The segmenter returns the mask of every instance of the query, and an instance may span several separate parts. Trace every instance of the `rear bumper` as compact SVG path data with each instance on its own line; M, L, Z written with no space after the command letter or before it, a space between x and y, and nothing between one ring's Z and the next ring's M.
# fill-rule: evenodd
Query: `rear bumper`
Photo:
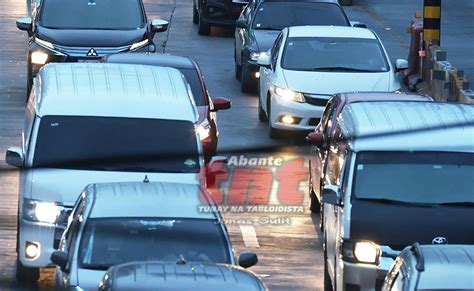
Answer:
M231 0L206 0L201 8L203 17L205 22L211 25L217 26L230 27L235 27L235 22L238 18L246 2L239 3L235 3Z

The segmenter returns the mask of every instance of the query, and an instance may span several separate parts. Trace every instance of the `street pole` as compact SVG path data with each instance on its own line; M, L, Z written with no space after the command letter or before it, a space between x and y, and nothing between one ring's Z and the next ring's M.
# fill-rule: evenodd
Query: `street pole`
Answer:
M432 42L432 43L436 41L438 45L440 45L441 27L441 0L424 0L423 18L423 39L425 43Z

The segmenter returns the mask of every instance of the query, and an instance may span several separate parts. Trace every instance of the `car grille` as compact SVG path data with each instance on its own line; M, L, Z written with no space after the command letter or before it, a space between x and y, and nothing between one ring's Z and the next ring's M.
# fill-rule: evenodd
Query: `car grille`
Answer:
M319 106L325 107L331 95L327 95L317 94L319 95L311 94L304 94L305 101L310 105Z
M54 45L55 49L63 53L67 54L71 56L82 57L88 57L87 55L89 51L90 51L92 47L74 47L68 46ZM98 57L128 51L130 47L130 45L126 45L128 46L114 47L93 47L93 49L97 52L98 56Z

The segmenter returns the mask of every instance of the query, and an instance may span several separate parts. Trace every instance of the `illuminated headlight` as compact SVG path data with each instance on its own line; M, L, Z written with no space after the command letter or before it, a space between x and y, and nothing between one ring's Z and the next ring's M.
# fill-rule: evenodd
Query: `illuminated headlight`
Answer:
M291 90L278 87L275 86L274 89L274 93L279 96L288 100L299 102L306 102L302 93L293 91Z
M54 47L52 43L41 39L39 38L35 38L35 42L39 45L46 48L50 49L54 49Z
M28 199L24 199L23 206L23 218L27 220L48 223L54 224L56 221L60 213L60 209L55 203L49 202L45 202L34 200Z
M31 54L31 62L34 64L39 65L43 65L47 62L48 58L48 54L38 51L36 51Z
M134 50L142 47L148 44L149 40L147 39L144 40L136 43L135 43L131 45L130 50Z
M35 259L39 257L40 253L40 244L36 242L31 242L27 241L25 245L25 257L28 259Z
M255 61L257 61L259 57L261 54L261 52L251 52L249 56L250 56L250 60Z
M352 242L344 241L342 248L342 255L343 259L347 260L361 263L374 264L378 264L380 258L381 252L380 247L376 244L372 242L368 241Z
M197 132L199 135L201 141L202 141L209 137L211 133L211 126L207 119L197 126Z

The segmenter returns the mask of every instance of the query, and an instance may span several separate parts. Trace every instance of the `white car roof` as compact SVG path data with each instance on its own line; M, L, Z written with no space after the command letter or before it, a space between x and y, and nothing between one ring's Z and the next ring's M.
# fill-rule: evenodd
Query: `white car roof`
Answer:
M75 116L94 116L140 118L148 118L197 121L197 113L192 95L181 72L173 68L141 65L119 64L85 63L51 63L42 68L37 79L37 95L35 99L36 112L40 117L48 115Z
M468 152L474 152L474 107L470 105L429 102L414 102L395 101L391 102L365 102L353 103L345 107L339 118L339 122L343 135L351 139L351 146L354 151L401 151L412 150Z
M353 38L372 39L376 39L375 34L371 30L364 28L353 27L337 26L316 26L318 25L311 26L294 26L288 28L288 37L321 37L344 38Z
M87 201L93 202L93 207L90 214L91 218L115 217L137 217L180 218L215 219L220 217L217 213L208 209L201 209L201 206L216 206L209 194L198 185L176 183L154 182L126 182L124 183L106 183L89 185L86 189Z

